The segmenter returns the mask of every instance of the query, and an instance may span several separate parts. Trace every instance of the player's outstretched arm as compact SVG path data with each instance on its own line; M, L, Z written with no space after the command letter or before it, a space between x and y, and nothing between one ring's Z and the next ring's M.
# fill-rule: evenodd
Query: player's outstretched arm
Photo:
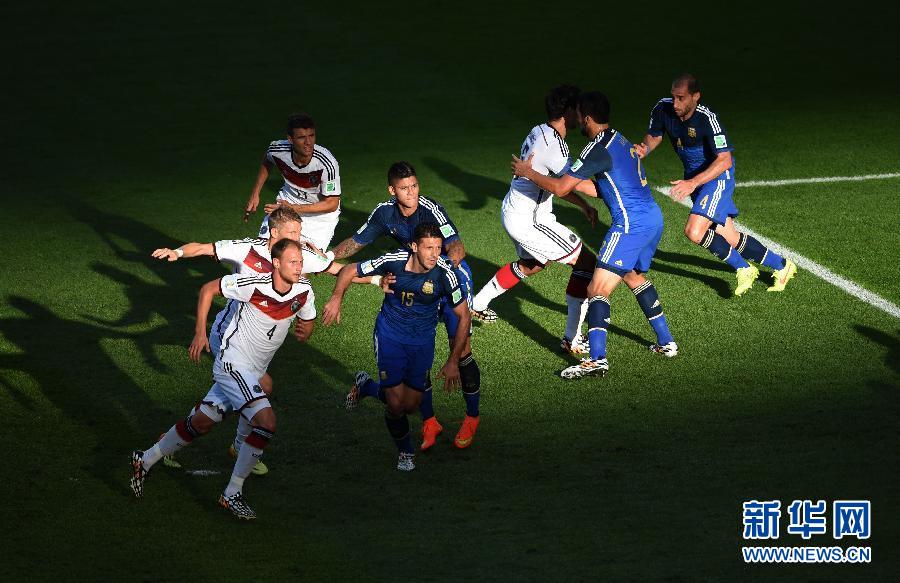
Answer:
M633 145L639 158L644 158L652 152L662 141L662 136L652 136L647 133L643 139L642 143Z
M335 211L339 207L340 197L336 196L327 197L323 200L315 203L305 204L292 204L282 200L274 204L269 204L265 205L265 212L268 214L275 210L279 206L286 206L290 207L301 215L311 213L323 213Z
M357 263L352 263L343 267L338 275L333 294L323 308L323 325L340 324L341 308L342 301L348 287L349 287L357 273Z
M260 199L261 190L268 178L272 164L264 157L263 161L260 166L256 180L250 196L245 206L243 221L247 222L251 213L256 212Z
M207 333L207 318L214 297L221 295L221 278L206 283L201 287L197 307L197 316L194 337L189 348L189 356L192 361L199 363L201 354L205 350L208 354L210 350Z
M189 258L199 256L214 256L214 245L211 243L203 243L189 242L175 249L165 248L160 248L151 253L151 256L158 259L166 259L170 262L176 261L180 258Z
M530 180L541 188L560 197L564 197L574 190L575 188L583 179L566 174L558 178L553 178L549 176L545 176L535 171L531 165L534 153L527 160L523 160L513 155L513 160L511 166L514 174Z
M333 250L335 260L343 259L352 256L365 246L364 244L358 243L351 237L349 237L336 246Z
M714 179L732 166L732 153L729 151L719 153L711 165L705 170L691 179L671 181L672 187L670 193L671 197L677 200L682 200L696 190L696 188Z

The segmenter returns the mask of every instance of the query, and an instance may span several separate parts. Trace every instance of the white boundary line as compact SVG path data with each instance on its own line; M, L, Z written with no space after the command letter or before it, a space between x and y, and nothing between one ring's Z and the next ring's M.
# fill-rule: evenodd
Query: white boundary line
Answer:
M884 173L882 174L875 174L851 176L842 176L809 178L791 179L768 181L749 181L739 182L735 184L735 188L742 187L777 186L800 184L843 182L851 182L883 179L900 178L900 173Z
M853 296L879 309L900 320L900 307L844 277L782 245L755 232L735 220L735 228L755 238L768 247L780 254L789 257L800 267ZM846 177L834 177L799 179L776 181L752 181L737 183L735 187L764 186L777 186L791 184L818 183L846 181L856 181L900 177L900 173ZM690 209L693 205L688 197L680 201L675 201L669 197L670 187L653 187L658 192Z

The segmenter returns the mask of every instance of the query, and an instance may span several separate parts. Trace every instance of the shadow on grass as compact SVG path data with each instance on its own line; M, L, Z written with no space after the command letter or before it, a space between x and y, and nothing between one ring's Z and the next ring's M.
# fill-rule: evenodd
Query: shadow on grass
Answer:
M99 345L105 339L128 339L135 344L148 366L161 371L168 370L167 364L186 366L186 362L167 363L158 359L159 346L188 346L193 336L198 289L206 282L228 274L222 266L207 258L170 263L150 258L150 252L157 247L174 244L171 237L151 226L131 218L92 208L78 201L69 201L69 210L75 218L90 226L121 260L113 264L94 262L90 268L119 285L128 301L121 316L111 319L89 313L81 315L93 323L84 324L68 321L62 326L52 323L40 324L41 329L55 330L54 342L79 347L79 353L96 360L90 368L104 369L109 378L101 383L105 387L122 387L126 395L134 394L133 399L125 399L116 409L120 417L129 412L140 426L126 435L98 435L99 440L111 443L117 440L134 447L147 445L147 435L167 429L178 415L150 416L145 414L147 395L105 356ZM334 397L342 399L351 374L343 363L309 344L304 344L298 356L295 349L276 357L277 369L286 373L275 378L276 391L272 401L277 401L278 388L341 387ZM56 317L45 309L24 299L23 311L36 314L35 319L50 321ZM162 283L148 281L129 272L138 263L156 274ZM54 395L63 395L48 377L38 380L54 401ZM30 355L48 351L41 346L17 343ZM133 331L132 326L149 326L157 316L166 323L147 330ZM196 398L202 397L208 388L204 381L197 385ZM293 358L303 359L302 375L297 364L284 362ZM349 215L364 220L367 215L350 210ZM60 405L64 409L77 407L77 401ZM72 415L89 426L90 419ZM190 402L173 406L186 409Z
M900 373L900 330L893 336L880 330L867 326L858 324L853 327L859 334L885 347L887 350L885 357L885 364L896 373Z
M148 427L162 427L171 414L158 407L129 375L125 374L108 354L109 346L103 346L106 340L130 339L132 335L60 317L43 306L23 297L13 296L8 299L10 306L24 313L25 317L0 319L0 333L24 352L0 355L0 368L19 370L31 376L38 384L44 396L68 418L82 426L93 434L96 444L84 459L87 471L114 490L126 494L125 469L126 452L120 448L136 447L148 441Z
M462 191L467 199L459 205L465 210L479 210L485 207L489 199L495 199L502 200L509 188L509 183L505 183L495 179L469 172L457 166L451 162L431 157L426 157L422 159L427 166L439 175L439 177Z

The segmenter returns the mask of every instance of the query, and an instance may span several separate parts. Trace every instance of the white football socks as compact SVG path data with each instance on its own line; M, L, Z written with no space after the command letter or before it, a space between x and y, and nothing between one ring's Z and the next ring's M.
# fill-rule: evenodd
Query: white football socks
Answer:
M506 290L501 287L495 275L488 283L481 288L473 298L472 308L476 311L482 311L488 308L490 302L497 297L503 294Z
M573 341L581 333L582 325L586 317L587 309L587 300L584 298L576 298L567 294L566 296L567 312L567 319L564 337L570 341Z
M190 443L184 441L178 433L176 427L172 426L155 445L144 452L143 459L143 466L148 470L163 457L174 453Z
M236 433L233 443L234 448L236 452L240 452L244 442L252 430L252 426L249 420L246 419L244 415L239 415Z
M263 450L244 443L241 448L234 466L233 472L229 483L224 492L224 496L228 497L242 491L242 487L245 480L250 474L252 469L263 454Z

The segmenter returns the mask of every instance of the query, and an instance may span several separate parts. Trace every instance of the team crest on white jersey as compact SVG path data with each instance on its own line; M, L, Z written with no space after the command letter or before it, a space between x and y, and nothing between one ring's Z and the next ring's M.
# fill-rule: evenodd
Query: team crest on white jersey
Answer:
M299 300L296 300L291 304L290 308L291 312L295 312L299 311L302 306L302 304Z

